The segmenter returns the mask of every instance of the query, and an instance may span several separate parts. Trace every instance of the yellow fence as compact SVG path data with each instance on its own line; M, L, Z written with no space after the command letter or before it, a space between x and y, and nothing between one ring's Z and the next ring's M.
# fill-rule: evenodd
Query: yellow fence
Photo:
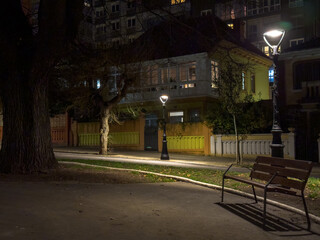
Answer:
M203 152L204 144L204 136L181 136L183 137L168 136L167 139L168 149L171 150L175 149L175 150L179 149L180 150L188 149L189 150L196 150L200 151L201 149Z
M94 133L90 134L79 134L79 146L99 146L100 144L100 134Z
M111 145L135 145L139 144L139 132L119 132L115 133L110 133L109 136L110 141ZM90 134L79 134L79 146L99 146L100 142L100 134L96 133L92 133Z

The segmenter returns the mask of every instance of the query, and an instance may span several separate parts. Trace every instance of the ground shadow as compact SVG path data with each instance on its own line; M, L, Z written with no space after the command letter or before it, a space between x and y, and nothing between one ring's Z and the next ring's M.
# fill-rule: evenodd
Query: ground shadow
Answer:
M229 204L222 203L218 202L216 204L244 219L259 227L263 228L263 213L262 209L257 206L257 204L253 203ZM267 212L266 223L264 230L268 231L279 232L294 232L296 236L309 235L314 234L319 235L319 234L309 231L305 228L280 217ZM290 234L291 237L295 235Z

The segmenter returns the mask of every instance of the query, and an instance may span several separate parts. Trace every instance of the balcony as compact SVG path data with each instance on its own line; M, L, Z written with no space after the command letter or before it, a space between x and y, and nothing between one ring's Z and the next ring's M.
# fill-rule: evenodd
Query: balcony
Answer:
M302 82L303 97L302 97L300 102L303 104L314 103L320 103L320 80L318 81L314 81Z
M161 95L166 94L170 96L170 99L193 98L196 97L219 97L215 89L211 88L211 82L207 81L203 81L197 80L199 81L179 82L174 82L167 84L152 85L144 87L137 89L132 89L120 103L130 103L148 101L157 101Z

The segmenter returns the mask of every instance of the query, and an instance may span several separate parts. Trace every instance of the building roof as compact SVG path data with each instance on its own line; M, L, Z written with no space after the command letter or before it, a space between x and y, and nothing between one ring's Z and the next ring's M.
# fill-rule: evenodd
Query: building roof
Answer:
M148 30L135 41L133 51L145 60L150 60L174 57L212 51L218 44L222 40L226 40L235 44L245 49L261 56L267 58L262 52L250 43L245 41L241 41L239 35L233 30L228 27L225 23L215 16L207 16L205 17L182 19L174 19L169 21L163 22L156 26Z

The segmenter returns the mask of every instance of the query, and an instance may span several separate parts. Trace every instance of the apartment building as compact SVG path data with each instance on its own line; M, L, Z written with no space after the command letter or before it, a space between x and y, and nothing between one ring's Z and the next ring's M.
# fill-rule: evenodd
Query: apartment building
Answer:
M235 27L238 25L243 25L243 36L249 40L266 54L270 55L270 49L264 41L262 37L263 33L271 29L278 28L284 29L286 32L281 48L284 49L303 43L320 36L320 2L316 0L230 0L216 0L215 14L224 21L228 23L231 27Z

